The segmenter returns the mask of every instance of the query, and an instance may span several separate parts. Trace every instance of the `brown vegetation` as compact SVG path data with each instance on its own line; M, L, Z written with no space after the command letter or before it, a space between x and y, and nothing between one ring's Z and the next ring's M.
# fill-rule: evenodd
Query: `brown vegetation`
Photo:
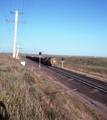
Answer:
M102 117L82 103L68 93L63 93L51 94L59 91L63 91L58 87L56 86L45 78L41 76L37 73L30 70L26 69L26 67L22 66L19 61L8 56L4 55L0 55L0 102L1 102L5 105L6 109L6 113L8 113L8 118L11 119L15 120L19 119L24 120L34 120L32 119L39 120L56 120L54 119L61 120L75 120L79 119L90 120L99 120L103 119ZM4 109L1 105L0 107L0 115L1 113L3 117L7 117L6 116Z
M107 77L107 58L101 58L87 57L63 57L65 58L64 67L70 68L72 69L79 70L85 72L90 73L101 76L106 77ZM61 57L57 57L57 61L59 66L61 66Z

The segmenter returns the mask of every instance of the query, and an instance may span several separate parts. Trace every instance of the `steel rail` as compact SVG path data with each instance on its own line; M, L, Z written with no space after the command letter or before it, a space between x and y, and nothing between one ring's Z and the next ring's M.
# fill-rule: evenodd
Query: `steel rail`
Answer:
M107 94L107 89L104 88L100 86L94 84L86 81L82 79L78 78L74 76L63 72L59 70L56 70L52 68L50 69L65 76L69 78L71 78L84 84L96 89L102 92Z
M102 92L107 94L107 89L104 88L100 86L94 84L86 81L82 79L76 77L72 75L71 76L69 72L69 74L64 72L61 72L64 70L60 71L61 70L57 70L56 71L57 67L53 67L47 66L47 68L61 74L69 78L71 78L77 81L89 86ZM42 65L44 64L41 65L46 67L46 65ZM79 73L78 75L80 75ZM30 58L30 60L31 60L31 59ZM55 68L56 68L56 69L55 70ZM92 79L93 79L93 78L92 77Z
M71 71L60 68L56 67L54 68L58 69L63 70L63 71L71 73L75 75L79 75L77 76L82 77L89 80L99 83L103 85L107 86L107 82L101 81L94 78L93 78L86 76L76 73L75 73Z

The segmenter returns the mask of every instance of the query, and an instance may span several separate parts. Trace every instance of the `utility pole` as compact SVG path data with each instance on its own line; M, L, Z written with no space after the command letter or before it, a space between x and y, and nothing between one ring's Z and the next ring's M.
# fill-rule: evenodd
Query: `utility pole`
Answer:
M15 18L15 28L14 37L14 41L13 54L13 58L15 58L16 48L16 40L17 28L17 23L18 15L18 11L16 11Z
M23 14L23 11L22 13L18 13L18 11L14 12L10 12L11 14L15 14L15 21L5 20L7 22L14 22L15 24L14 39L14 43L13 52L13 58L17 57L16 56L15 53L16 55L16 41L17 29L17 23L23 23L27 24L27 22L22 22L18 21L18 14Z
M17 48L16 59L19 59L19 49L23 49L21 48L19 48L20 45L22 44L17 44L18 46Z

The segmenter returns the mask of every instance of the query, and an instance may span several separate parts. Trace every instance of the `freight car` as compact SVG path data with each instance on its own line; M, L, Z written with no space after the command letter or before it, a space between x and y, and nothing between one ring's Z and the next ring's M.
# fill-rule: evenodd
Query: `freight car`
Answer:
M39 62L39 57L35 57L31 56L33 57L29 56L27 56L25 57L34 61ZM41 63L43 63L43 58L41 58Z
M41 63L47 65L52 66L56 66L57 65L57 61L56 58L50 57L43 57L45 58L41 58ZM29 56L26 56L26 58L33 60L37 62L39 62L39 57L35 57L31 56L33 57Z

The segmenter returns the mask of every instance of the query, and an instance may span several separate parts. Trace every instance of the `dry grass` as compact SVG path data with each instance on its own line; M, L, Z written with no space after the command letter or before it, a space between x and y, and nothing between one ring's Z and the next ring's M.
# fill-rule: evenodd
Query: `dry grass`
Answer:
M103 119L102 117L79 101L78 100L67 93L64 93L50 94L56 92L61 91L63 91L45 78L34 72L26 69L26 67L21 66L18 60L13 59L10 57L6 55L0 55L0 102L3 104L0 104L0 116L2 113L2 117L5 117L7 113L7 119L9 116L9 120L58 120L99 120ZM6 113L5 110L1 105L4 104L6 108Z
M87 57L64 57L65 61L64 63L64 67L70 68L72 69L79 70L85 72L90 73L104 77L107 77L107 58L101 58ZM57 61L59 66L61 66L61 57L57 57L56 55Z

